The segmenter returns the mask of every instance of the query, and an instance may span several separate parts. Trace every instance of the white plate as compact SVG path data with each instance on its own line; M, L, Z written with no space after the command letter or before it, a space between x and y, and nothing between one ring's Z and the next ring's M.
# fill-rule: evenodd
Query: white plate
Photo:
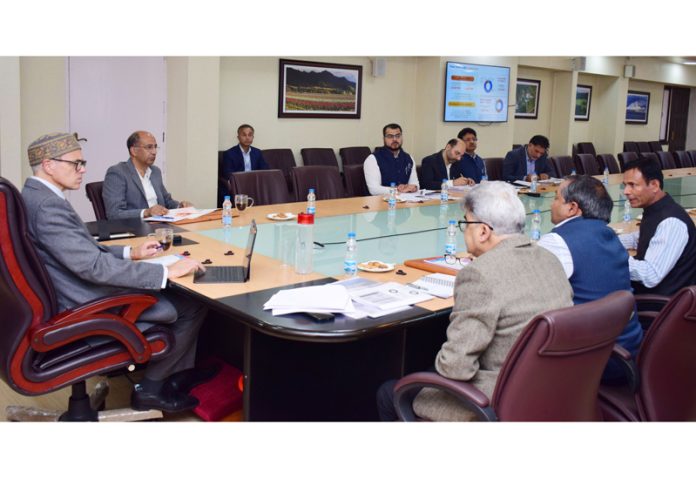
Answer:
M396 198L396 202L398 203L402 203L407 201L406 200L402 198L397 196ZM382 197L383 201L388 202L389 200L388 196L384 196Z
M269 219L277 221L287 221L296 218L296 215L292 213L286 212L287 213L281 213L285 216L279 216L280 213L271 213L266 216Z
M611 227L613 231L617 234L623 234L624 229L616 227Z
M379 261L365 261L367 262L358 263L357 268L362 271L369 272L388 272L394 270L394 264L390 264ZM372 262L378 263L387 267L371 267L367 265Z

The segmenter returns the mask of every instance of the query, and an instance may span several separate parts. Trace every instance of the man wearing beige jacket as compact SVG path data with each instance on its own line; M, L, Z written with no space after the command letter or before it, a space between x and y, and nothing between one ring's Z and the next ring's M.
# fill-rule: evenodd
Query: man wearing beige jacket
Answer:
M477 258L459 272L455 282L454 303L447 332L447 339L436 356L435 368L438 373L448 378L470 382L491 398L499 371L510 349L525 326L536 314L549 310L572 306L572 290L561 265L554 255L535 245L524 234L525 210L513 187L502 182L489 182L476 185L461 203L466 218L458 223L464 234L467 250ZM474 415L449 394L430 388L424 388L414 400L414 412L426 420L444 421L474 420ZM387 382L379 389L378 400L380 416L383 420L395 420L396 415L390 401L394 382Z

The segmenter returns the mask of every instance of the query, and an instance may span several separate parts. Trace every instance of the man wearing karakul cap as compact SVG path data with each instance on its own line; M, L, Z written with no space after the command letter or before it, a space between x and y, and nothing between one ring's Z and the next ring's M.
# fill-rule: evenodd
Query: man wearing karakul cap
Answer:
M55 286L59 312L98 298L130 292L134 289L150 291L159 301L143 313L137 323L142 328L154 323L166 323L176 338L170 354L161 360L149 362L143 381L135 386L131 401L133 408L143 410L152 408L170 412L177 412L193 408L199 402L188 394L192 381L198 377L191 370L194 364L197 334L205 314L203 307L172 294L160 293L169 278L176 278L203 268L197 261L185 258L167 267L137 260L157 254L158 242L148 241L136 247L106 246L97 243L88 232L83 222L64 196L63 191L79 189L87 166L76 135L64 133L50 133L39 138L28 146L28 156L34 175L26 180L22 193L26 207L29 234Z

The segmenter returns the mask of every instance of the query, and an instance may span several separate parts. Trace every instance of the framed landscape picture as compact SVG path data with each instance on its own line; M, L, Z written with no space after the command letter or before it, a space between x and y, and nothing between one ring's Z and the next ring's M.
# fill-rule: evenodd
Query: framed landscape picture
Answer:
M648 124L648 117L650 98L650 92L629 91L627 95L626 111L625 122L628 124Z
M340 118L359 119L361 112L362 74L362 66L326 63L280 59L279 70L279 84L278 117L289 118Z
M592 91L592 86L586 85L579 85L578 83L576 91L575 114L574 119L577 121L588 121L590 116L590 111Z
M537 119L538 113L540 90L540 80L518 78L516 82L515 118L520 118Z

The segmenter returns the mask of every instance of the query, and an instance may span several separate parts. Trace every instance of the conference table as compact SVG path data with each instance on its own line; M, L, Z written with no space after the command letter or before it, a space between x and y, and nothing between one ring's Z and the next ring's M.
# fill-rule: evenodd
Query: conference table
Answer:
M224 229L218 220L184 225L180 231L185 244L171 249L168 253L181 254L185 251L193 258L217 265L241 265L252 218L257 222L258 231L249 281L245 283L211 284L194 283L191 275L169 281L169 288L206 304L210 311L199 345L204 353L212 353L241 368L244 374L244 419L254 421L307 420L377 420L375 393L381 382L433 366L435 355L444 341L453 299L432 299L400 312L377 318L354 319L346 318L318 321L304 314L274 316L262 306L276 292L283 289L325 284L344 279L343 262L347 232L356 232L358 262L376 260L396 264L393 271L378 273L359 272L358 276L378 281L412 282L429 272L403 265L407 259L441 256L444 251L447 225L450 219L461 220L463 213L456 198L443 206L438 198L421 203L401 203L391 212L381 197L354 197L342 199L318 201L314 227L314 266L311 274L295 274L292 263L296 226L294 221L272 221L268 214L286 212L296 214L304 209L305 203L259 206L247 209L234 218L232 228ZM696 206L696 168L665 171L665 190L687 209ZM527 213L526 231L530 226L532 210L540 209L543 234L552 228L550 208L557 186L545 185L539 188L539 197L519 194ZM636 218L642 211L633 209L631 222L622 223L621 174L610 175L608 190L615 202L611 225L627 232L636 228ZM463 234L457 234L457 249L460 254L466 251ZM115 240L118 244L134 244L142 239Z

